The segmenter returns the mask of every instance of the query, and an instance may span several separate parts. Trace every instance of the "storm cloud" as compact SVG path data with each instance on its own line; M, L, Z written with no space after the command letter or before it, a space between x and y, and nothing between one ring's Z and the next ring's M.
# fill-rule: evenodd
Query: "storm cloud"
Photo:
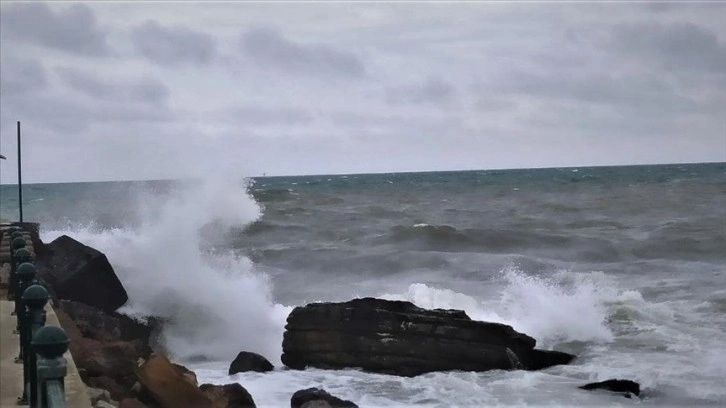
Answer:
M270 28L254 28L242 34L240 43L242 49L245 54L260 64L294 73L299 73L321 75L337 75L353 77L359 77L365 75L365 68L362 60L352 53L321 44L303 44L292 41L284 37L277 31Z
M85 4L77 4L53 10L45 3L31 2L27 3L16 3L3 7L1 16L2 33L10 38L71 53L90 56L106 56L110 51L107 42L107 31L99 26L93 10Z
M216 41L213 37L207 34L184 27L178 26L164 26L156 21L148 21L134 28L130 37L137 52L144 57L153 62L163 65L173 65L186 63L199 64L205 64L211 62L217 55Z
M726 8L723 4L529 3L292 3L182 2L4 3L0 3L0 152L13 152L15 121L23 121L28 181L67 181L193 177L225 168L240 176L532 167L714 161L726 161ZM2 182L11 182L15 176L10 156L3 164ZM57 163L58 154L76 158L72 163Z

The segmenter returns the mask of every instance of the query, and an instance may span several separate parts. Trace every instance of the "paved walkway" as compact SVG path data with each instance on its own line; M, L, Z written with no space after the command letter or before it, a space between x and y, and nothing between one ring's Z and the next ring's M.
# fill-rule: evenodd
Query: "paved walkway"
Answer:
M17 406L17 399L22 393L22 382L23 374L22 365L14 362L19 352L19 339L17 334L13 334L16 324L16 317L11 315L15 303L6 300L5 290L0 290L0 297L4 300L0 300L0 408L13 407ZM81 378L69 352L64 355L68 363L68 373L65 379L66 402L68 408L92 408L87 389ZM46 324L60 326L58 319L51 306L46 305ZM0 269L9 270L9 264L0 263ZM4 283L4 279L0 279L0 283ZM4 244L2 250L6 249Z

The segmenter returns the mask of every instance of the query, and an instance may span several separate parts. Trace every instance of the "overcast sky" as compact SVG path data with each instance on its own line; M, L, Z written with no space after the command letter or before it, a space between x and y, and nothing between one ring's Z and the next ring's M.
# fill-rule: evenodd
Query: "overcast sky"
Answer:
M248 175L272 175L726 161L726 3L351 3L136 3L3 3L0 7L0 151L9 159L1 162L3 184L15 181L15 123L23 121L24 182L149 179L197 176L202 172Z

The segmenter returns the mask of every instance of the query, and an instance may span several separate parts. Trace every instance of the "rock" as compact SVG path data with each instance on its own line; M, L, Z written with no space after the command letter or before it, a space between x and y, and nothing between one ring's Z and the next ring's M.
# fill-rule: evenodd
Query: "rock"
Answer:
M48 284L57 298L77 301L100 309L107 312L113 312L129 300L126 292L105 255L98 251L64 235L58 238L46 246L42 256L38 256L36 263L38 270L38 277Z
M147 406L137 399L133 398L125 398L120 402L119 407L120 408L147 408Z
M527 370L537 370L556 365L562 365L569 364L576 356L564 352L545 350L534 349L530 350L527 350L523 352L518 356Z
M428 372L453 370L476 371L517 368L517 362L512 360L512 355L517 356L522 367L529 369L539 369L571 360L574 356L563 353L534 350L535 340L508 325L470 320L464 311L439 309L429 310L420 308L409 302L363 298L341 303L317 303L295 308L288 317L284 336L282 362L292 369L303 369L308 366L331 369L358 367L367 371L406 376L414 376Z
M86 380L86 384L91 387L101 389L108 393L108 399L101 399L109 402L112 398L115 400L119 400L133 396L133 392L130 391L128 387L120 384L113 378L106 376L99 376L97 377L91 377Z
M80 302L65 300L58 301L58 307L72 319L81 332L84 337L102 341L127 341L136 339L140 340L145 344L154 343L152 337L154 333L158 328L159 322L152 319L147 323L137 321L129 317L115 312L109 313L95 307Z
M120 402L119 407L120 408L148 408L147 406L137 399L133 398L125 398Z
M263 372L272 371L274 368L272 364L264 357L258 354L250 352L242 351L237 356L230 365L228 372L229 376L241 372L253 371L256 372Z
M103 401L98 401L92 406L95 408L116 408L114 405L109 402Z
M91 403L94 404L99 401L104 401L108 402L112 399L108 390L98 388L88 387L87 389Z
M335 397L322 389L316 388L310 388L308 389L300 390L294 393L291 399L291 408L321 408L325 407L342 408L355 408L359 407L355 403Z
M215 407L224 408L253 408L256 406L252 397L244 387L237 383L222 385L203 384L198 388L207 395L215 403Z
M147 389L157 403L163 408L191 407L198 408L216 408L213 403L200 389L189 383L179 371L163 354L155 353L140 367L137 368L136 374L140 383Z
M587 384L578 388L589 390L601 389L616 392L625 393L625 396L629 398L631 393L639 397L640 391L640 387L639 383L630 380L616 379L610 379L605 381Z
M182 365L174 363L172 363L172 364L183 377L191 384L196 387L198 387L198 383L196 374Z

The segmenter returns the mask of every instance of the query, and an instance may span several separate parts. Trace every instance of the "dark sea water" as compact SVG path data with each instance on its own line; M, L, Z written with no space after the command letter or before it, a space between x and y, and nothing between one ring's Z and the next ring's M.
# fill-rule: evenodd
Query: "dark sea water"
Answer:
M66 233L107 253L132 298L126 312L135 315L162 315L174 322L163 335L173 356L194 368L203 382L244 384L260 406L287 406L294 390L320 385L334 394L366 406L447 406L726 405L726 208L726 163L674 165L257 178L245 181L209 180L48 184L27 185L24 189L25 219L40 222L44 241ZM464 309L475 319L504 322L536 338L540 347L577 353L576 363L537 372L433 373L409 379L355 371L287 371L279 363L284 319L292 307L315 301L347 300L360 295L410 300L420 306ZM641 400L577 390L577 385L616 377L637 380L645 391ZM270 374L226 374L228 364L240 349L261 352L280 368ZM0 218L14 219L18 210L15 186L1 186Z

